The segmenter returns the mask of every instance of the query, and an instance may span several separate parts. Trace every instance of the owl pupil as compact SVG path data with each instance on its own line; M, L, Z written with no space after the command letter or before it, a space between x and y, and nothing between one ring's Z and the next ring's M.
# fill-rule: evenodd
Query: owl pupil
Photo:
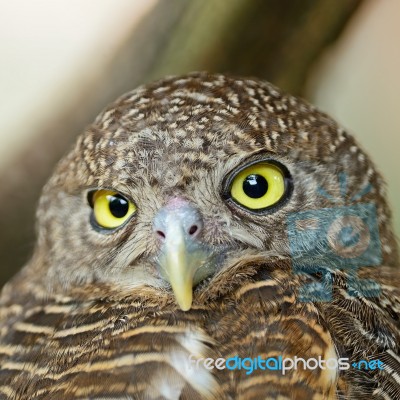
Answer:
M252 198L260 198L266 194L268 190L268 183L266 179L262 176L257 174L251 174L246 177L243 183L243 190L246 195Z
M129 207L128 201L121 196L119 195L114 195L116 196L111 196L109 200L109 208L112 215L117 218L122 218L128 213Z

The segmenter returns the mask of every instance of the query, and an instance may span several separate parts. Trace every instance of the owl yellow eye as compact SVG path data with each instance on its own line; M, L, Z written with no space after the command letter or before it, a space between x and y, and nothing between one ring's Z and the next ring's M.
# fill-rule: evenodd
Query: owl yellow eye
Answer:
M134 204L118 193L114 191L104 190L99 190L92 193L91 202L93 209L94 218L97 224L103 228L110 229L116 228L120 226L136 211L136 207Z
M258 162L243 169L235 175L231 182L230 195L233 200L240 205L248 209L256 211L264 210L277 204L285 195L287 191L288 181L286 172L277 165L266 162Z

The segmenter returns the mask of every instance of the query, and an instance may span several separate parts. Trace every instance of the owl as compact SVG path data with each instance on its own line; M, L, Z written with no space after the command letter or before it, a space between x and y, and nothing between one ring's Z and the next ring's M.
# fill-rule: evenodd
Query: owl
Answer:
M301 99L285 94L269 83L202 72L163 79L127 93L106 108L82 134L44 187L37 211L37 241L31 261L2 289L0 304L0 399L20 400L49 399L194 399L289 400L400 399L400 288L399 259L383 179L352 137L329 117Z

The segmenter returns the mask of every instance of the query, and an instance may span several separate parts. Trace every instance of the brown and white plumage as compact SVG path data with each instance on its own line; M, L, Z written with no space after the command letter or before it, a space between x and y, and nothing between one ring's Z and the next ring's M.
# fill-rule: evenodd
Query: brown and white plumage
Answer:
M305 102L283 93L266 82L199 73L156 82L124 95L101 113L59 165L43 192L38 211L38 241L32 260L2 291L0 314L0 399L387 399L400 399L400 276L397 270L399 260L382 178L351 136L338 127L334 121ZM376 209L383 266L365 266L358 274L380 283L380 296L349 295L352 283L347 268L329 268L332 278L332 301L300 301L299 290L307 281L320 279L318 274L298 274L294 269L287 222L288 216L302 211L332 208L332 198L337 199L336 207L373 202ZM263 357L341 358L359 359L380 357L386 366L381 371L290 370L284 375L279 371L212 370L190 364L189 355L196 358ZM291 176L290 194L267 212L258 213L240 206L229 195L230 182L240 168L266 161L280 164ZM93 220L91 192L100 189L117 191L135 203L135 213L118 229L102 229ZM181 237L182 255L177 274L174 262L168 258L177 248L168 233ZM347 190L344 197L339 177L343 173L347 173ZM372 188L361 197L357 196L367 184ZM320 195L320 186L332 197ZM178 279L189 270L184 282Z

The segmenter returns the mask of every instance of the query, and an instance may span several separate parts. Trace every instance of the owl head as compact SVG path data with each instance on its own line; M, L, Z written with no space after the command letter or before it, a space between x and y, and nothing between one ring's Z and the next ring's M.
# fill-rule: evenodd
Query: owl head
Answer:
M240 260L247 260L250 268L253 260L293 259L293 240L297 240L295 257L324 256L330 246L311 246L319 236L327 236L327 229L294 238L295 229L312 230L312 218L296 218L306 213L343 210L372 203L381 260L390 266L397 261L397 251L382 179L369 159L352 138L330 118L302 100L283 93L271 84L251 79L241 79L205 73L195 73L184 76L168 78L139 88L124 95L104 110L79 138L73 149L59 164L43 192L38 211L38 243L31 265L40 265L31 279L39 279L54 291L90 283L107 285L133 292L149 287L170 295L182 310L188 310L201 292L213 285L214 279L227 271ZM354 239L350 231L348 239Z

